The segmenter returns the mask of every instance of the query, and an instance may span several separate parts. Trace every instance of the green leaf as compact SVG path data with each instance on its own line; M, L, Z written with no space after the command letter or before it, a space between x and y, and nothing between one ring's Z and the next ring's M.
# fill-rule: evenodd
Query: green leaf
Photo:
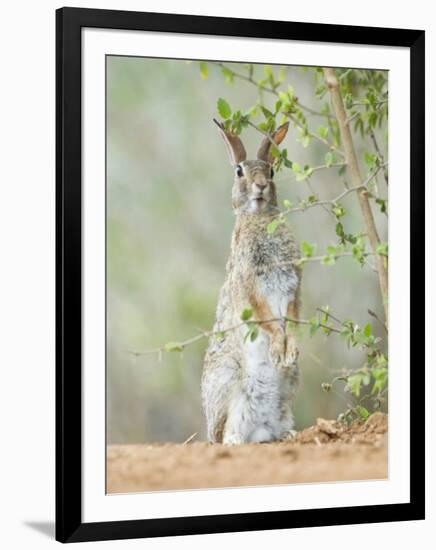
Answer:
M182 344L178 342L169 342L164 345L164 350L167 352L182 352L184 348Z
M361 387L362 379L361 375L358 373L348 377L348 386L352 394L359 398L360 395L360 391Z
M351 109L353 105L353 98L351 94L349 93L348 92L345 96L344 100L345 106L347 109Z
M262 122L258 124L258 128L263 131L266 132L270 131L269 130L269 126L267 122Z
M335 229L336 233L339 237L344 237L345 234L344 229L342 223L338 222L336 225Z
M230 106L226 100L222 98L219 98L217 102L217 108L218 112L223 119L227 119L231 117L232 111Z
M248 112L253 118L257 117L258 111L258 110L257 106L252 106L248 111Z
M386 213L387 211L387 200L385 199L376 198L375 202L380 206L380 210L382 213Z
M345 214L345 209L338 203L334 203L336 204L332 205L332 211L336 218L338 219L344 216Z
M311 138L309 134L303 134L300 139L300 141L302 144L304 148L307 148L309 146Z
M272 146L270 150L271 155L273 158L277 158L280 157L280 153L279 149L275 146Z
M280 99L276 101L275 106L275 113L278 113L280 110L282 106L282 100Z
M378 368L374 366L371 370L371 373L375 381L371 392L372 394L379 393L384 389L387 383L388 379L388 371L386 367Z
M365 336L370 337L372 333L372 327L370 323L367 323L364 328L364 332Z
M203 80L207 79L208 75L208 68L206 63L205 62L201 62L199 63L200 69L200 73L201 77Z
M246 321L247 321L252 317L253 313L252 309L248 307L246 309L245 307L241 314L241 320Z
M271 78L273 77L273 73L272 69L270 65L264 65L264 71L265 75L269 78Z
M234 74L231 70L226 67L223 67L221 71L227 83L232 83L234 79Z
M380 255L387 256L388 256L388 245L386 242L382 242L380 243L379 243L376 249L376 253Z
M333 255L325 255L321 260L321 264L326 265L334 265L336 262L336 257Z
M252 322L247 322L248 329L244 337L244 344L249 338L252 343L257 337L259 332L257 324Z
M285 80L287 72L287 68L286 67L282 67L278 72L278 76L277 79L279 83L283 82Z
M314 318L309 319L309 335L312 336L319 330L320 326L320 322L318 318L316 317L312 317Z
M387 366L388 364L388 362L386 356L382 353L380 353L377 357L377 365L379 368L383 368Z
M327 167L329 167L333 164L335 159L334 154L330 151L325 154L325 162Z
M376 167L378 159L377 155L368 153L369 152L365 152L364 154L364 158L365 162L370 169L374 169Z
M356 410L359 415L362 419L365 419L369 417L369 411L364 407L360 405L356 405Z
M250 341L253 342L255 341L259 333L259 330L257 325L253 325L250 332Z
M272 119L274 116L272 112L263 106L260 106L260 108L263 114L266 119Z
M307 258L312 257L316 250L316 246L317 246L314 242L313 244L306 242L308 241L303 240L301 243L301 249L303 256Z
M315 91L316 96L317 96L320 98L325 94L326 90L326 86L323 84L322 84L318 86Z
M283 104L285 104L285 105L289 103L289 98L288 94L282 91L279 91L278 93L278 97L279 97Z
M303 171L296 172L296 180L297 182L306 180L307 179L311 176L313 172L313 168L310 167L306 165Z
M317 130L320 137L325 138L323 139L327 138L328 132L329 132L329 128L322 125L320 125Z
M289 200L284 198L283 203L284 208L289 209L291 209L293 207L293 203Z
M267 233L271 235L274 233L281 222L279 219L273 219L267 226Z

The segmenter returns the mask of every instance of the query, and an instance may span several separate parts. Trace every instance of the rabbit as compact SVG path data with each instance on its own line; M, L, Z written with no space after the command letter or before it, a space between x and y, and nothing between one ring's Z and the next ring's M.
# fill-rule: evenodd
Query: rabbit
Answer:
M287 134L289 123L282 125L270 136L265 136L257 152L257 160L246 160L247 155L241 139L214 119L224 140L235 175L232 193L232 204L236 219L231 241L231 251L226 267L226 278L219 295L214 326L205 355L201 385L202 402L207 424L207 436L210 443L236 444L269 442L289 438L295 434L292 407L298 385L299 373L297 364L298 352L295 334L286 327L284 316L299 320L301 269L298 264L299 248L287 223L280 223L272 234L267 233L267 226L278 214L276 187L273 181L273 158L271 152L272 144L279 145ZM244 338L248 329L241 321L241 313L246 308L252 309L252 320L259 321L257 339Z

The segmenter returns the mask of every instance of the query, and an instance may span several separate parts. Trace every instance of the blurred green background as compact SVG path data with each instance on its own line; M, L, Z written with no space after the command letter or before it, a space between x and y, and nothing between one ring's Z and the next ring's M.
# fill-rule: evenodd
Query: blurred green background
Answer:
M219 289L223 282L234 218L230 200L233 175L222 140L212 122L218 97L224 97L235 108L247 109L258 101L257 88L241 80L227 85L218 68L210 66L207 79L201 78L197 62L110 56L107 61L107 443L130 443L150 441L183 441L196 431L199 439L205 439L205 425L201 407L200 381L206 341L202 340L180 353L165 353L160 361L157 353L135 357L128 351L156 348L169 341L182 340L212 327ZM368 307L383 317L376 273L349 258L342 258L332 267L309 262L304 268L302 291L302 318L313 316L316 307L328 305L339 318L350 318L362 325L368 321ZM330 381L343 368L358 368L364 361L364 354L354 349L348 350L339 338L320 335L303 337L300 346L301 385L295 406L296 428L300 429L312 424L318 416L334 418L347 407L347 398L340 385L331 393L323 393L321 383ZM316 207L304 213L294 213L290 220L298 240L317 242L319 252L336 240L334 221L322 208ZM307 149L296 141L297 132L291 128L283 145L288 149L288 159L313 166L324 163L325 147L313 141ZM313 74L298 67L287 67L286 83L291 84L302 103L319 110L321 103L315 98ZM312 176L312 184L320 198L333 198L343 190L344 176L339 177L336 170L323 170ZM304 182L296 183L291 170L284 170L276 178L280 203L286 198L295 202L311 193ZM352 193L344 201L347 211L346 224L351 232L364 230L356 197ZM249 127L242 135L249 157L254 156L261 136ZM376 217L381 239L387 241L387 219L377 212ZM322 119L309 116L309 124L315 131ZM256 66L255 71L263 72L262 66ZM373 323L376 335L380 327Z

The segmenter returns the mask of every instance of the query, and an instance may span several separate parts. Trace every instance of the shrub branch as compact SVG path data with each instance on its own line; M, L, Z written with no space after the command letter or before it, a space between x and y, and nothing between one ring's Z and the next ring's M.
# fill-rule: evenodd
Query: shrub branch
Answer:
M334 110L337 118L349 174L354 187L360 188L357 194L364 220L369 241L375 254L380 241L371 207L369 202L367 189L363 185L362 179L359 170L357 158L340 88L334 69L330 68L323 68L326 84L330 92ZM385 314L386 322L388 322L388 275L385 263L385 257L382 255L376 255L379 282Z

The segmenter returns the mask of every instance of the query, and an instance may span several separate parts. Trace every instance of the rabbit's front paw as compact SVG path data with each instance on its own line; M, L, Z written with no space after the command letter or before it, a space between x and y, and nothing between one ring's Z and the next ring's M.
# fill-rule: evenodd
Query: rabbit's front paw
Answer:
M274 366L280 366L284 364L285 358L285 343L284 338L277 337L272 340L270 347L270 353L272 362Z
M296 365L299 355L299 351L296 344L295 340L292 338L288 338L286 344L286 351L285 355L284 366L291 366Z

